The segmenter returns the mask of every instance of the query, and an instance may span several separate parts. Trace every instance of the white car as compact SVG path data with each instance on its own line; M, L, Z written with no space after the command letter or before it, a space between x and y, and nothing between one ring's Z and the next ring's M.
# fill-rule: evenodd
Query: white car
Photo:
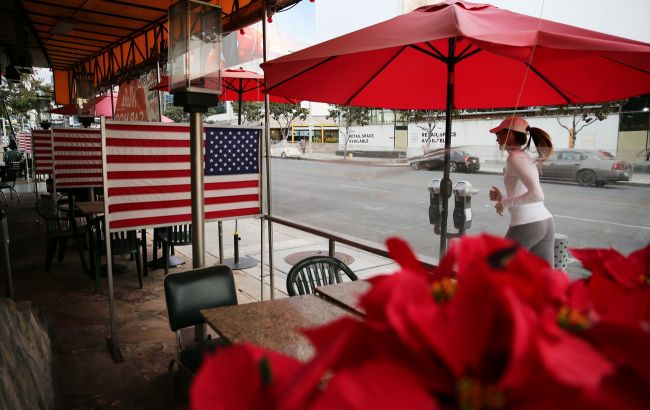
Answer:
M291 158L301 158L303 155L302 150L298 144L280 143L276 144L271 146L270 151L272 157Z

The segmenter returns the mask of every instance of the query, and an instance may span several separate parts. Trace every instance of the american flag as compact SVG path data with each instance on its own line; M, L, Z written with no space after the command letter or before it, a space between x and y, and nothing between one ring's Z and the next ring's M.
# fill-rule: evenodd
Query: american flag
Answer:
M104 123L105 134L107 173L106 195L109 215L109 228L113 231L155 226L164 226L191 222L191 196L189 127L177 124L129 123L108 120ZM209 127L205 129L207 136L206 166L204 180L205 221L209 221L260 214L259 185L259 141L261 130L257 128Z
M34 166L34 174L52 174L52 136L50 130L33 130L32 133L33 144Z
M205 220L211 220L260 214L260 195L259 186L260 176L259 151L260 129L236 128L206 127L205 166L205 173L204 188L206 193L205 198Z
M32 151L32 143L30 134L26 133L22 133L19 135L18 146L19 150L22 151L31 153Z
M101 187L103 183L101 142L101 130L97 129L77 128L55 128L52 132L54 178L57 187L68 188Z

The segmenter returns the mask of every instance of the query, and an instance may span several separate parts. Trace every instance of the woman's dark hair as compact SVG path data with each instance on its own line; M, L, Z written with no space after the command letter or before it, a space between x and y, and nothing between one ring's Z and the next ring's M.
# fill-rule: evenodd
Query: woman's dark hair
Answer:
M526 133L510 130L509 129L509 134L514 144L522 146L522 145L526 145L524 149L529 149L531 141L533 142L536 148L540 162L545 160L553 153L553 147L551 139L548 133L539 128L533 127L528 127L527 130L530 134L530 139Z
M542 161L546 160L553 152L553 147L551 139L548 133L543 130L539 128L533 127L529 127L530 138L526 148L528 148L530 144L530 140L534 143L538 154L539 160Z

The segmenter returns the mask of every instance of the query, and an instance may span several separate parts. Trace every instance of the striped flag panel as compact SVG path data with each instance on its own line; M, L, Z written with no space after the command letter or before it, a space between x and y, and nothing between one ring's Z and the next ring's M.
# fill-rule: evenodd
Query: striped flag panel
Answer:
M52 139L51 130L33 130L32 132L34 164L34 170L35 174L53 174L52 165Z
M32 144L31 135L27 133L22 133L19 135L18 146L19 150L22 151L30 153L32 152Z
M52 133L53 147L53 165L56 183L57 187L70 188L103 187L103 176L101 142L101 130L84 128L55 128Z
M105 134L107 173L106 197L109 214L109 226L111 231L187 223L191 223L191 196L189 127L175 124L145 123L130 123L105 121ZM205 221L210 221L261 214L260 199L259 145L261 129L249 127L205 127L207 137L205 159L204 187Z

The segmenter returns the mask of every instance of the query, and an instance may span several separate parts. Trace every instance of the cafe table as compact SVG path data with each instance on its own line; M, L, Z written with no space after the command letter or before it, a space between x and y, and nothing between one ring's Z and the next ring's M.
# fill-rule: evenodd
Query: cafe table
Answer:
M75 205L86 217L89 223L93 217L104 214L104 201L84 201L80 202L76 202ZM143 275L148 276L147 254L146 235L146 229L141 229L142 257ZM129 268L124 265L115 264L114 269L116 274L120 274L128 272Z
M76 202L75 205L87 218L91 218L95 216L104 214L104 201L97 201L93 202L87 201L83 201L81 202Z
M307 338L300 333L300 329L320 326L343 317L358 317L338 306L316 295L303 295L273 300L200 310L209 326L217 332L221 337L234 344L244 342L248 342L283 353L302 361L307 361L314 355L315 351Z
M330 302L339 306L357 315L365 316L365 310L358 305L358 299L371 288L371 284L367 281L363 280L359 280L355 281L352 281L317 287L315 290L315 294Z

